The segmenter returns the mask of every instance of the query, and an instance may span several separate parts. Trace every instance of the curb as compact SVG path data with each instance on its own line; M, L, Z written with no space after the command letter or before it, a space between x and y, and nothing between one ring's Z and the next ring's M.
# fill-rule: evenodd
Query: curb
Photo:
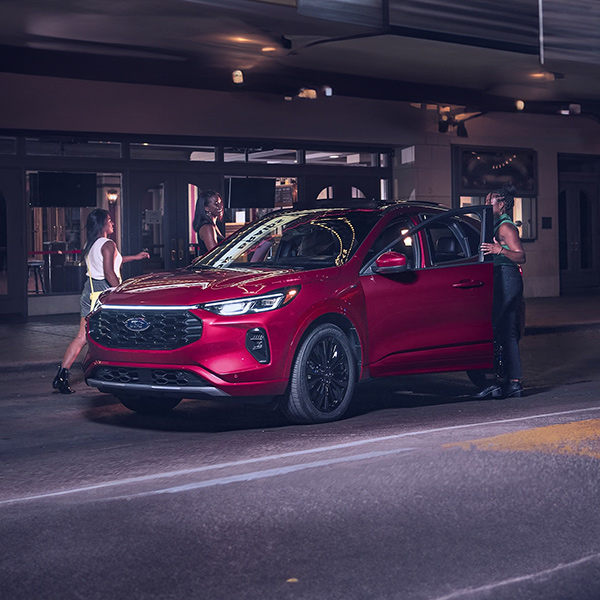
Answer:
M530 335L539 335L553 333L557 333L577 331L600 328L600 322L589 322L591 323L570 324L550 326L537 326L525 327L524 334L525 336Z

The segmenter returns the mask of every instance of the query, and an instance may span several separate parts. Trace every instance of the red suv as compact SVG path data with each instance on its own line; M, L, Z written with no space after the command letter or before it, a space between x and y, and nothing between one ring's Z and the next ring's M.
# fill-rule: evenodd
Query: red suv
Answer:
M117 397L127 408L144 413L164 412L176 406L184 398L210 398L224 401L275 400L288 417L295 422L310 423L336 420L344 414L352 398L355 382L374 377L433 372L487 369L493 367L492 298L493 266L478 249L481 242L492 238L491 207L477 206L452 210L429 203L399 202L356 208L320 208L274 212L244 227L186 268L132 278L101 298L101 305L88 318L88 352L84 366L87 384Z

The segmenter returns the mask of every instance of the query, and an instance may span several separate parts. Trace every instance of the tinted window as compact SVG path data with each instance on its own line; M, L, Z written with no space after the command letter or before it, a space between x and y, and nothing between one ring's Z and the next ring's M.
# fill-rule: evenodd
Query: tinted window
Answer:
M468 259L477 258L480 241L481 222L475 217L468 216L463 218L453 217L437 221L424 229L432 265L436 265Z
M407 263L409 268L414 268L415 264L415 248L413 244L413 238L405 235L408 232L412 225L406 218L402 218L387 225L375 241L366 256L363 265L366 265L384 251L392 251L404 254L407 258Z

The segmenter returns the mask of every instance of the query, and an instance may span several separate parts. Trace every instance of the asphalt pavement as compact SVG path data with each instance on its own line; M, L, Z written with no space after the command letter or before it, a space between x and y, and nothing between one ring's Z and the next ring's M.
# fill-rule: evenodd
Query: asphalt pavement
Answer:
M30 318L27 323L0 323L0 371L40 369L59 364L66 349L78 330L79 322L79 314L65 314ZM532 335L572 330L580 328L600 327L600 290L596 290L592 293L556 297L528 298L526 302L526 322L525 335ZM85 347L72 369L78 369L85 354Z

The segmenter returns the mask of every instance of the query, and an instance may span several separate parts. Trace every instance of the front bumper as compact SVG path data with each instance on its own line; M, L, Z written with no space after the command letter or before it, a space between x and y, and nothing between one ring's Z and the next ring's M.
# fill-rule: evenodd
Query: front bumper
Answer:
M104 393L109 393L117 396L121 395L174 396L182 398L211 399L238 399L242 397L270 397L283 394L287 386L287 380L275 380L232 383L196 366L187 366L168 364L111 363L104 361L86 361L84 368L86 383Z

